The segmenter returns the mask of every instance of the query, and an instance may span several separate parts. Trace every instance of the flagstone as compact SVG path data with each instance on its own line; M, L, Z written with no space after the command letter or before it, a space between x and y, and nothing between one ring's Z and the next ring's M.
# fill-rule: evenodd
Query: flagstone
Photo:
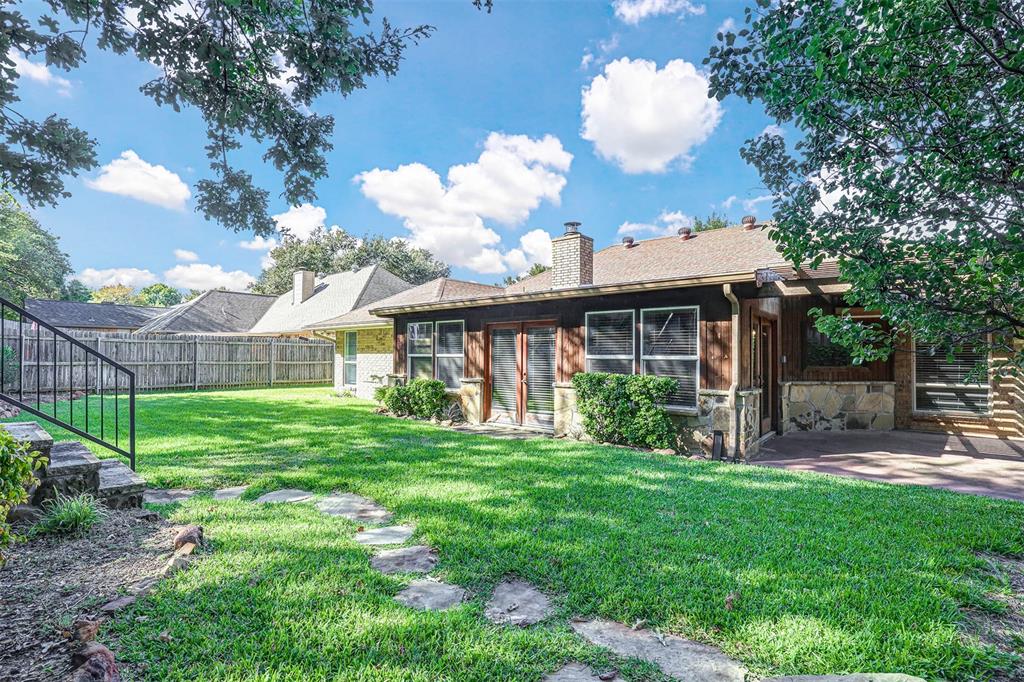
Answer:
M249 485L243 485L239 486L229 487L216 490L213 495L215 500L234 500L239 499L244 492L248 489Z
M386 574L411 573L427 573L435 567L438 561L436 550L424 545L413 546L383 551L371 558L371 565L377 570Z
M502 582L495 589L492 597L485 611L485 617L497 624L507 624L522 627L534 624L548 617L553 611L548 598L530 583L520 580Z
M378 545L401 544L407 541L412 535L414 531L413 527L401 525L387 527L375 528L360 532L355 535L355 540L360 544L373 546Z
M407 588L397 594L395 599L405 605L418 610L429 610L433 611L449 609L465 600L466 590L460 587L429 579L414 580Z
M256 503L295 503L309 500L312 496L311 492L295 489L283 489L278 491L269 492L256 499Z
M318 509L324 513L333 516L340 516L353 521L368 523L386 523L391 520L392 514L373 500L351 493L342 493L328 496L320 500L317 504Z

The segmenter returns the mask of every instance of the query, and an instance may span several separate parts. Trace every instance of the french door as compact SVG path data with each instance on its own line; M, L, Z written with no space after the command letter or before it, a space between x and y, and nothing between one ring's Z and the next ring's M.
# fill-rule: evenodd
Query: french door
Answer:
M552 322L517 322L487 325L488 349L488 398L489 420L493 422L549 428L553 426L557 326Z

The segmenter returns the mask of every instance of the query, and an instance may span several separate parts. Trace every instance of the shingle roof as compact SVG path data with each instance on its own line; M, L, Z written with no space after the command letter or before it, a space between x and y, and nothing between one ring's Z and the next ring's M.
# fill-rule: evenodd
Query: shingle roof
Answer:
M24 308L31 314L54 326L65 328L136 329L144 325L155 317L167 313L171 308L124 305L111 303L95 303L71 301L62 301L39 299L25 299Z
M233 333L240 334L249 332L253 325L263 316L274 301L274 297L244 292L217 290L210 290L191 300L172 309L162 309L166 312L137 330L137 333Z
M270 334L277 333L299 333L308 327L411 288L413 286L377 264L356 271L333 274L317 280L312 296L300 304L293 305L291 290L277 298L258 322L251 329L252 333Z
M343 315L309 326L308 329L336 329L371 325L375 324L391 325L391 318L383 318L373 315L370 311L377 308L464 299L476 296L491 295L504 291L501 287L441 277L353 310Z

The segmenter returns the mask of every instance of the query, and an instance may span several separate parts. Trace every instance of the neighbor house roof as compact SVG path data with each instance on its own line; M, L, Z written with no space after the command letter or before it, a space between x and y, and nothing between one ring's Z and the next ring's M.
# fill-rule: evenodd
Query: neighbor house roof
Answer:
M134 330L144 325L154 318L167 312L170 308L126 305L110 303L98 303L36 299L26 299L24 306L27 312L56 327L69 328L124 329Z
M298 333L307 330L310 326L338 316L409 289L413 286L379 265L372 265L359 270L328 275L316 281L312 295L300 304L293 304L292 290L276 299L263 316L250 331L257 334Z
M442 277L438 278L353 310L346 314L311 325L306 328L320 330L375 326L390 326L393 322L388 318L379 317L371 313L371 309L383 307L429 303L463 299L475 296L492 295L504 291L501 287Z
M164 309L164 314L152 320L144 326L138 329L136 333L189 333L212 334L241 334L248 333L252 327L266 312L274 301L274 297L244 292L217 290L210 290L187 302L170 309Z

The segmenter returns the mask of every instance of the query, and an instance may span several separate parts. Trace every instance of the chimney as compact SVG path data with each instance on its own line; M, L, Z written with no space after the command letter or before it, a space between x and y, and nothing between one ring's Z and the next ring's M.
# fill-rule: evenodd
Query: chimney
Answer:
M306 270L301 270L293 272L293 295L292 304L297 305L302 303L308 299L312 295L314 287L314 273Z
M678 233L683 241L688 240L692 238L692 228L687 226L679 228Z
M593 284L593 239L579 232L580 222L566 222L565 227L565 232L562 236L552 239L552 288L571 288Z
M752 215L748 215L741 218L741 223L745 230L749 231L755 229L757 222L756 217Z

